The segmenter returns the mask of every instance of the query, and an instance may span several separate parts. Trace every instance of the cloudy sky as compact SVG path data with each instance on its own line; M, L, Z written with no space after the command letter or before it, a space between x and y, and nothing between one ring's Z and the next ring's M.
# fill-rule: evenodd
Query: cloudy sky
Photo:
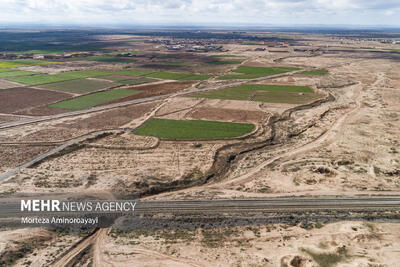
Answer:
M0 0L0 23L4 24L23 23L62 24L98 25L117 24L162 24L189 25L193 24L206 25L216 25L257 24L261 25L274 24L284 25L305 24L391 25L400 26L400 0L73 0L72 0Z

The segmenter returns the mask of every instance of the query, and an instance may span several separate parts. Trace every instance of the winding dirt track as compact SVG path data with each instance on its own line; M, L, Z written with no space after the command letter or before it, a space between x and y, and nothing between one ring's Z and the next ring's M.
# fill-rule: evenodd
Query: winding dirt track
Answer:
M337 134L342 130L344 125L346 121L349 117L357 112L361 107L361 103L359 100L361 89L361 84L356 85L355 100L356 105L336 120L334 124L324 133L317 138L310 142L302 146L295 149L282 154L276 156L266 161L252 169L245 174L228 181L219 184L219 186L234 185L239 185L247 182L251 180L253 176L267 166L270 165L279 160L288 160L294 157L299 154L308 152L327 145L332 143L336 138Z
M98 230L100 231L97 231L93 234L83 240L67 253L62 257L52 264L53 267L57 267L72 266L73 263L80 254L94 244L97 239L99 234L102 231Z

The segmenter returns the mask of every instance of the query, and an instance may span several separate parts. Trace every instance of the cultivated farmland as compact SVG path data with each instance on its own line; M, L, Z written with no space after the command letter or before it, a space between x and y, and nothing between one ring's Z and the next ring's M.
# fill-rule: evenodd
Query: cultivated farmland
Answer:
M213 64L220 65L228 65L241 64L241 61L212 61L207 63Z
M119 85L116 83L103 80L80 79L75 79L77 80L62 81L62 82L47 84L40 86L40 88L53 90L57 91L66 92L77 94L83 94L92 92L98 90Z
M12 70L8 71L0 72L0 78L15 77L21 76L25 76L29 75L38 74L37 72L26 71L18 70Z
M0 61L0 69L3 68L12 68L25 66L26 65L17 62L7 61Z
M324 75L328 72L326 70L321 69L319 70L315 70L302 72L299 74L304 75Z
M272 75L284 73L299 70L298 68L290 67L263 67L243 66L239 66L234 72L238 74L230 74L218 77L218 79L222 80L235 79L250 79L262 77Z
M49 107L59 108L69 110L78 110L87 108L106 103L113 100L117 99L134 94L139 93L139 91L122 89L107 91L95 93L79 97L49 105Z
M64 81L77 79L90 77L103 76L109 74L108 72L99 71L93 70L83 70L85 71L67 72L58 74L46 75L39 75L22 77L14 78L9 78L8 80L21 83L23 84L32 85L39 85L43 84L59 82Z
M210 139L229 138L241 136L252 131L256 127L252 124L210 121L194 120L171 120L152 118L135 131L136 134L141 135L158 137L164 139Z
M252 101L277 103L300 104L305 103L320 97L320 94L314 93L310 87L306 86L278 85L247 84L234 87L223 89L197 94L191 95L191 97L195 97L215 99L247 100Z
M155 72L147 75L146 76L154 78L164 79L175 80L180 80L190 75L191 74L184 73L166 72Z
M5 89L0 90L0 113L14 113L19 112L19 114L23 114L22 110L25 110L46 104L48 104L65 99L69 98L71 96L65 93L59 92L55 92L24 87L17 87L19 88ZM21 101L21 99L29 99L29 101Z

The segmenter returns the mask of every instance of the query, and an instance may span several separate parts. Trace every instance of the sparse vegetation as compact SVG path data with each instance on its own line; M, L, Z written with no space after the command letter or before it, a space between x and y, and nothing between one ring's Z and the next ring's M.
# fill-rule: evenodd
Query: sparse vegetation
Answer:
M344 261L347 257L348 259L347 251L345 247L339 247L336 252L332 253L318 253L309 249L302 249L302 251L312 257L313 260L321 267L330 267L334 266L338 263Z

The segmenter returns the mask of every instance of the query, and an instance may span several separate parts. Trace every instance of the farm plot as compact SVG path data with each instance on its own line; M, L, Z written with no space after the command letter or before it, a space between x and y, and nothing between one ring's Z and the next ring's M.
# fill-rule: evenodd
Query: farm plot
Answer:
M212 139L229 138L241 136L252 131L256 127L252 124L244 123L221 122L213 121L191 120L172 120L152 118L136 130L135 133L139 135L152 136L158 137L162 139Z
M0 69L15 68L19 67L23 67L35 65L43 65L56 64L60 62L53 62L45 61L30 59L17 59L15 60L0 61Z
M14 62L29 65L42 65L59 64L63 62L61 62L47 61L31 59L16 59L11 61Z
M265 102L277 103L300 104L319 98L321 95L313 92L312 89L307 86L278 85L277 85L249 84L223 89L208 92L192 95L190 97L195 97L215 99L220 99L243 100Z
M148 83L158 81L155 79L148 78L146 77L142 77L144 78L131 79L123 80L119 81L120 84L127 85L136 85Z
M16 77L21 76L26 76L31 75L38 74L38 72L27 71L19 70L13 70L15 69L8 71L4 71L0 72L0 78Z
M204 80L208 79L213 76L210 75L202 74L179 73L175 72L160 72L149 70L132 69L130 70L126 70L117 72L116 74L122 75L139 76L143 76L160 79L176 80L189 81Z
M155 84L142 85L138 85L134 87L132 87L132 89L140 91L138 93L121 98L108 102L108 104L117 103L138 99L155 96L168 94L180 91L191 86L195 82L186 81L183 81L179 82L170 82Z
M304 75L311 75L309 76L316 75L324 75L328 72L326 70L320 69L319 70L315 70L302 72L299 74Z
M102 89L119 85L116 83L103 80L80 79L76 79L78 80L72 80L55 83L47 84L38 87L45 89L48 89L57 91L66 92L77 94L83 94L88 93Z
M38 85L58 82L71 80L84 78L102 76L106 75L111 73L101 71L91 70L83 70L85 71L68 72L56 74L46 75L38 75L22 77L12 78L8 78L8 80L28 85Z
M207 63L219 65L229 65L240 64L243 62L241 61L236 61L238 60L234 61L233 60L229 61L226 61L219 60L215 61L212 61Z
M124 75L113 74L113 75L104 76L99 78L103 79L116 82L120 84L127 85L135 85L153 82L155 82L159 80L145 77L139 77Z
M191 63L189 62L163 62L162 64L166 65L175 66L180 66L191 65Z
M19 87L15 88L9 89L4 89L0 90L0 113L14 113L18 111L20 114L24 113L19 111L25 110L39 106L49 104L58 101L70 98L70 95L65 93L59 92L55 92L23 87Z
M166 72L155 72L147 75L146 76L154 78L163 79L176 80L180 80L190 75L191 74L184 73Z
M152 70L133 69L128 69L130 70L125 70L117 72L116 74L122 75L135 76L144 76L156 72Z
M192 74L186 73L165 72L164 72L155 72L145 76L149 77L163 79L188 81L205 80L211 77L211 75Z
M113 100L125 97L131 95L139 93L139 91L124 89L116 89L118 90L105 91L78 97L53 104L49 105L49 107L59 108L69 110L78 110L87 108L106 103Z
M244 66L240 66L235 70L233 71L237 74L230 74L218 77L218 79L222 80L235 79L251 79L278 74L299 70L298 68L288 67L262 67Z
M22 67L26 65L17 62L7 61L0 61L0 69L9 68Z
M240 57L242 56L227 54L219 54L215 55L211 55L211 57L223 58L228 57Z

